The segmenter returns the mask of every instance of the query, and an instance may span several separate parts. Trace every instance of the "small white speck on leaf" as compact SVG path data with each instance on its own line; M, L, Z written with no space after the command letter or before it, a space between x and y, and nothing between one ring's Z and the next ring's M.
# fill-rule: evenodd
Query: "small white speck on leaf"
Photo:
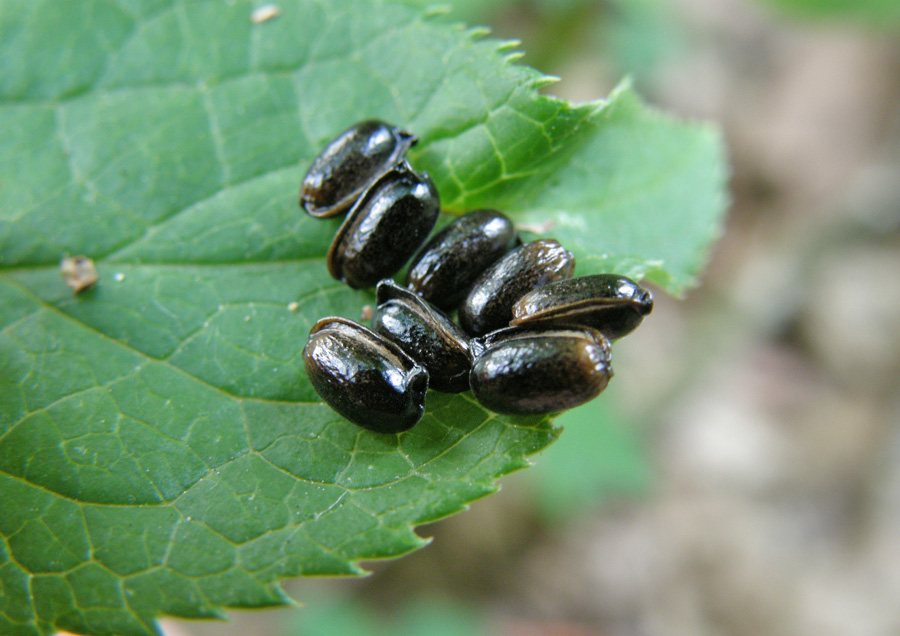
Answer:
M98 281L98 274L93 260L85 256L76 256L74 257L64 257L60 263L60 272L64 279L66 284L73 289L75 294L91 287Z
M277 5L271 4L267 4L259 7L252 11L250 19L252 23L259 24L267 21L279 16L281 13L281 9Z
M540 235L545 233L553 229L555 225L554 219L549 219L541 223L536 223L530 224L526 223L517 225L518 230L532 233Z
M124 280L125 278L125 274L121 272L118 272L114 274L114 279L116 282L120 282Z
M249 322L251 318L248 314L244 319L244 322Z
M370 320L373 315L373 309L371 305L365 305L362 309L360 318L363 320Z
M290 302L287 306L288 310L294 313L298 313L299 311L299 303L295 301L294 302Z

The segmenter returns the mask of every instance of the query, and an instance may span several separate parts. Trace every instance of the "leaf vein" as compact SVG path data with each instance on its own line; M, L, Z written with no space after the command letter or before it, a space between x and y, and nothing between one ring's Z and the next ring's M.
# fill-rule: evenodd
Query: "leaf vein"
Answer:
M298 405L305 404L316 404L320 402L291 401L251 396L243 396L230 392L223 388L210 383L165 360L156 359L123 341L115 339L89 324L78 320L42 299L29 289L16 281L9 281L41 304L44 308L69 322L79 326L105 341L129 351L142 359L149 360L166 366L179 374L231 399L242 400L251 400L265 403Z

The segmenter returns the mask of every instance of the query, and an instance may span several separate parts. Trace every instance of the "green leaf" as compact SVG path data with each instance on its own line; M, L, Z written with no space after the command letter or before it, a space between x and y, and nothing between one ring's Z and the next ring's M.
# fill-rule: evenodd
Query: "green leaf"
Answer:
M519 221L556 223L550 234L572 244L583 272L606 268L648 277L676 293L693 283L724 210L722 146L713 128L676 122L645 109L626 85L605 102L575 105L537 94L548 79L514 63L510 46L400 3L347 0L281 2L281 16L260 24L251 22L252 2L207 0L83 0L75 2L0 0L0 294L0 634L47 634L59 629L95 634L153 634L156 616L215 617L225 608L284 604L279 580L299 575L360 574L360 561L397 556L425 545L413 527L449 515L496 489L497 477L527 465L527 458L558 435L549 418L508 418L488 413L468 395L429 394L424 421L402 435L377 435L349 424L320 402L303 373L300 352L313 321L328 314L358 318L372 291L353 291L328 278L323 259L338 222L313 220L296 207L299 180L322 145L359 118L379 117L405 126L421 136L411 161L433 175L448 212L486 204L508 209ZM100 275L95 287L74 296L61 279L57 263L67 254L92 257Z

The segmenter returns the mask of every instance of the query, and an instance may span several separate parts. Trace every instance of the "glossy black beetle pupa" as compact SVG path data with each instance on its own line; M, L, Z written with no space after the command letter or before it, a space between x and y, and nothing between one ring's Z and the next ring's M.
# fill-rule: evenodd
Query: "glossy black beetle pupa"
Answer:
M474 284L458 311L459 321L464 330L471 335L481 335L507 326L512 317L512 307L519 298L533 289L560 279L571 277L575 264L574 256L553 239L541 239L520 246L506 254L484 271Z
M349 128L327 145L311 164L302 182L299 204L312 216L322 218L337 215L350 209L361 193L380 175L395 165L418 140L415 136L400 128L378 120L366 120Z
M609 341L597 331L586 327L562 327L550 325L541 327L512 327L494 332L473 344L478 353L470 373L470 385L476 399L487 408L498 413L514 415L537 415L553 413L576 407L591 400L604 390L613 374L611 366L611 351Z
M315 390L330 407L355 424L378 433L399 433L412 427L422 418L428 381L427 371L397 346L356 322L341 317L327 317L315 322L302 353L307 374Z
M436 224L440 206L437 190L428 175L417 173L406 161L402 161L377 179L360 197L338 230L327 255L327 266L332 276L354 288L373 287L378 281L393 275L405 264L419 247Z
M484 270L513 248L519 241L518 234L511 220L497 210L483 209L473 211L459 217L444 227L429 240L412 261L406 279L407 287L441 309L449 311L458 306L474 283Z
M634 330L653 309L653 301L651 293L629 278L613 274L598 274L553 282L529 292L520 298L513 307L511 325L542 323L573 324L588 326L596 329L610 339L618 339Z
M435 390L454 393L465 391L470 387L468 378L472 360L469 348L469 337L448 316L413 292L396 284L390 278L380 282L376 289L377 306L372 317L372 330L395 343L414 359L424 366L429 373L430 385Z

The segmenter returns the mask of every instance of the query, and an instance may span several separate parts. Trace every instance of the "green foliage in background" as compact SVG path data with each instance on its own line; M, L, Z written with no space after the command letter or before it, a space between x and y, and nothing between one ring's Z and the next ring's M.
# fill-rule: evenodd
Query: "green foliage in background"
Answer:
M288 636L339 636L343 635L370 636L486 636L490 633L483 617L470 608L446 599L426 598L413 600L388 620L378 615L372 609L357 599L335 599L324 597L310 599L308 606L297 618L296 622L285 630Z
M540 511L551 520L561 521L602 504L606 500L618 497L636 497L648 492L653 480L653 471L645 452L641 429L626 419L615 405L615 385L611 385L609 395L562 414L554 422L563 429L563 433L550 449L539 457L534 468L528 472L527 478L534 490Z
M762 0L767 4L790 15L818 19L832 19L849 20L878 29L889 29L896 30L900 25L900 3L895 0Z
M360 560L395 557L425 544L413 527L449 515L496 489L496 478L520 467L558 435L549 418L496 417L466 395L429 394L424 421L402 435L378 435L356 428L321 403L303 374L300 351L316 318L334 314L356 318L373 293L351 290L328 278L323 259L338 222L311 220L295 204L300 177L321 146L354 121L375 116L403 125L421 136L412 163L433 175L448 213L480 206L499 206L521 221L554 224L548 234L567 242L579 260L579 274L606 269L649 279L677 294L693 283L722 219L726 170L720 138L712 127L678 122L646 108L626 85L605 101L575 106L537 93L547 78L512 62L511 48L404 4L350 0L281 2L282 15L262 24L251 23L252 2L207 0L83 0L79 2L0 0L0 398L0 634L34 635L62 629L93 634L150 634L158 615L221 617L223 607L254 607L287 603L277 583L288 576L361 573ZM57 264L66 253L94 258L100 277L96 287L75 297L61 280Z

